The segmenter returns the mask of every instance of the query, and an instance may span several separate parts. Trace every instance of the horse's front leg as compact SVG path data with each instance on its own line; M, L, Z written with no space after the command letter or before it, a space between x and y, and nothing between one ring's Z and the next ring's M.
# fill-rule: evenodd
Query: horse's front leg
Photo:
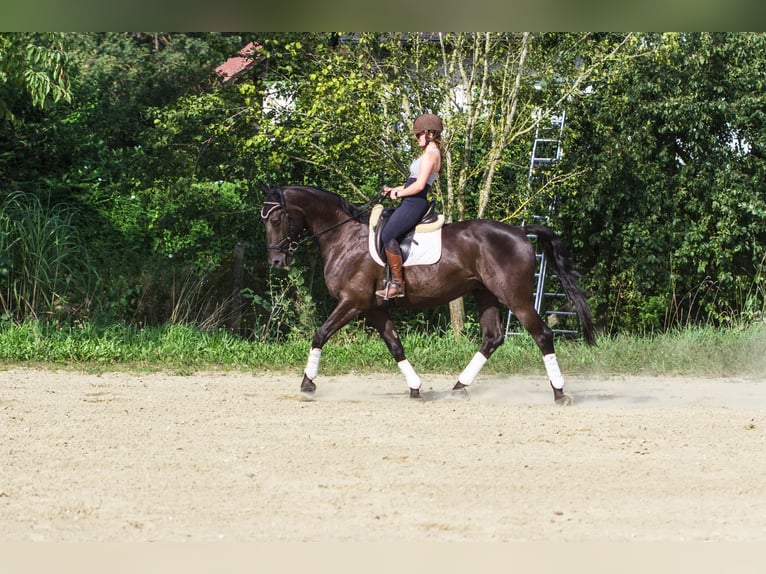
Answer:
M316 389L316 385L314 381L318 375L319 366L322 349L330 337L360 313L360 310L351 304L340 302L335 308L320 328L316 331L312 341L312 345L301 385L301 392L306 393L314 393Z
M421 380L405 356L403 346L394 327L393 322L388 312L383 309L374 309L366 313L367 319L376 329L386 344L405 378L410 391L410 398L416 399L421 398L420 390L421 384Z

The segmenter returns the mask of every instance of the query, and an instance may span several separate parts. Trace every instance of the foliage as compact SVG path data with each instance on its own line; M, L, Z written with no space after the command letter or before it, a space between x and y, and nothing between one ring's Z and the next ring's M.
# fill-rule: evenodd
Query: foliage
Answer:
M79 230L82 240L91 247L92 261L98 267L103 282L101 292L87 303L100 315L129 319L136 316L139 297L144 301L162 298L140 290L148 284L157 285L157 281L146 281L148 272L166 267L191 265L210 274L217 270L239 238L254 233L257 222L249 185L225 173L225 152L210 171L209 163L193 162L206 149L198 128L209 125L212 113L222 114L215 106L192 105L194 94L209 94L214 67L242 40L237 35L106 33L102 34L70 34L62 36L70 50L67 69L72 95L71 102L45 110L44 115L18 111L14 125L0 125L0 186L24 191L73 207L71 224ZM177 141L160 135L169 131L180 134ZM171 118L161 125L156 118ZM229 140L229 150L238 145Z
M269 59L269 76L257 85L243 85L240 89L248 93L258 128L247 140L245 146L260 154L265 154L272 174L266 181L270 183L308 183L335 191L358 203L363 203L379 192L382 186L379 138L389 117L380 105L384 87L372 61L366 59L364 50L350 50L338 46L338 36L322 34L279 34L265 36L262 41L263 57Z
M48 102L68 101L72 99L66 72L66 56L63 45L63 35L58 33L0 33L0 121L6 119L15 120L14 107L20 104L18 94L24 94L35 108L44 108Z
M259 342L282 341L289 339L309 339L317 328L315 303L307 287L303 271L298 267L292 266L286 276L273 277L269 282L269 292L263 296L249 288L242 294L250 303L254 312L253 338Z
M752 292L754 278L762 269L766 239L763 150L765 60L751 56L763 53L765 39L759 35L721 34L646 35L645 40L657 48L650 56L617 63L621 70L595 80L593 96L574 103L570 116L574 124L567 144L569 165L587 166L587 173L561 200L561 226L569 230L579 259L588 272L594 302L603 325L611 331L666 329L675 325L707 323L730 324L742 313L742 292Z
M0 192L32 206L36 197L47 224L66 230L65 253L49 257L70 270L49 274L69 278L31 306L18 305L9 282L25 272L6 217L1 287L14 319L52 314L59 297L81 317L146 325L189 323L212 330L226 326L230 312L232 249L239 242L247 245L245 292L249 302L242 335L261 341L307 336L333 306L322 282L322 262L312 249L300 250L293 270L286 274L266 269L263 228L258 216L262 184L306 183L329 189L360 205L376 198L382 185L401 181L417 148L407 133L415 115L431 109L445 118L445 166L433 193L447 218L490 217L513 223L557 200L554 225L571 246L603 329L611 333L664 331L685 324L727 325L762 317L764 306L764 91L766 40L759 34L445 33L135 33L0 34L0 101L8 113L0 123ZM538 189L526 184L535 121L563 109L567 112L565 154L549 182ZM226 84L215 77L214 69L252 40L258 46L250 69ZM404 330L438 331L448 324L445 308L397 316ZM474 322L462 330L469 339L477 334Z
M261 111L253 111L260 129L247 141L250 147L269 151L269 162L277 171L296 159L303 165L295 183L305 182L334 189L352 201L360 202L376 195L383 184L404 180L418 148L407 134L414 118L427 110L440 114L445 121L443 170L432 192L448 221L488 215L508 220L508 206L527 205L527 190L523 183L531 135L537 119L534 111L546 117L561 102L580 93L582 81L628 45L629 36L610 36L584 43L578 34L444 33L358 33L329 38L325 35L283 35L265 38L263 56L269 58L270 84L264 84L255 101ZM462 314L456 311L455 330L462 331ZM581 67L586 46L591 62ZM547 89L535 90L536 83Z

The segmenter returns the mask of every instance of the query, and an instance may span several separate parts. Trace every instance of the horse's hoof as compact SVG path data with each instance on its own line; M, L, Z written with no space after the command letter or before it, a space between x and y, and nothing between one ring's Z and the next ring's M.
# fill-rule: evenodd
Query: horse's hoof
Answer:
M304 378L301 384L301 393L313 394L316 390L316 384L304 374Z
M556 388L551 384L554 394L554 400L557 405L565 406L569 406L574 404L574 399L570 396L565 393L563 389Z
M561 393L561 396L555 397L555 404L562 406L570 406L574 404L574 398L569 395Z
M468 386L458 381L453 387L451 393L452 398L462 399L466 400L469 399L468 390Z
M421 392L420 394L420 389L412 389L411 387L409 395L410 399L422 399Z

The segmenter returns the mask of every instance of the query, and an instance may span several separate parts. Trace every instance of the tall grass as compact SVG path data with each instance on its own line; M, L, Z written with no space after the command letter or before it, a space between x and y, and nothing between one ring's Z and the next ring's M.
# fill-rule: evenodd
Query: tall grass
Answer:
M168 322L172 325L184 325L197 327L203 331L207 331L224 328L230 323L233 315L232 302L230 297L221 299L219 295L206 279L187 269L180 277L174 274L170 285L171 313Z
M91 325L58 327L38 321L27 321L18 325L6 324L0 328L0 365L26 365L101 370L173 371L183 373L220 369L301 373L311 344L308 338L292 339L279 343L249 342L225 330L207 331L184 325L137 328L122 324L99 328ZM588 347L578 340L559 340L557 346L559 361L566 375L618 375L623 374L715 376L761 376L766 366L766 324L759 322L746 327L725 329L691 328L651 337L623 336L601 339L597 347ZM398 371L382 340L361 328L353 327L326 345L322 358L322 374L330 374ZM414 332L402 335L408 358L420 373L451 373L457 376L478 349L479 342L466 338L455 340L450 334L432 335ZM509 338L486 365L483 372L491 374L544 374L540 353L528 335Z
M87 255L72 220L72 213L63 206L46 207L35 195L16 192L10 194L0 205L0 305L3 319L17 321L44 316L54 316L58 313L71 314L70 299L74 294L79 301L86 300L96 278L94 271L87 264Z

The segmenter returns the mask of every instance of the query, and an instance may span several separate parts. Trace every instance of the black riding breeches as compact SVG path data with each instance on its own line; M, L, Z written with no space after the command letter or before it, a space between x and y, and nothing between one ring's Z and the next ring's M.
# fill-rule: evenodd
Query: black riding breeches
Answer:
M427 196L429 185L423 191L414 196L407 196L402 199L400 204L391 215L381 234L382 243L384 248L388 248L391 240L395 240L398 244L399 240L416 226L425 214L428 208L428 201ZM415 178L409 178L405 184L405 187L413 182Z

